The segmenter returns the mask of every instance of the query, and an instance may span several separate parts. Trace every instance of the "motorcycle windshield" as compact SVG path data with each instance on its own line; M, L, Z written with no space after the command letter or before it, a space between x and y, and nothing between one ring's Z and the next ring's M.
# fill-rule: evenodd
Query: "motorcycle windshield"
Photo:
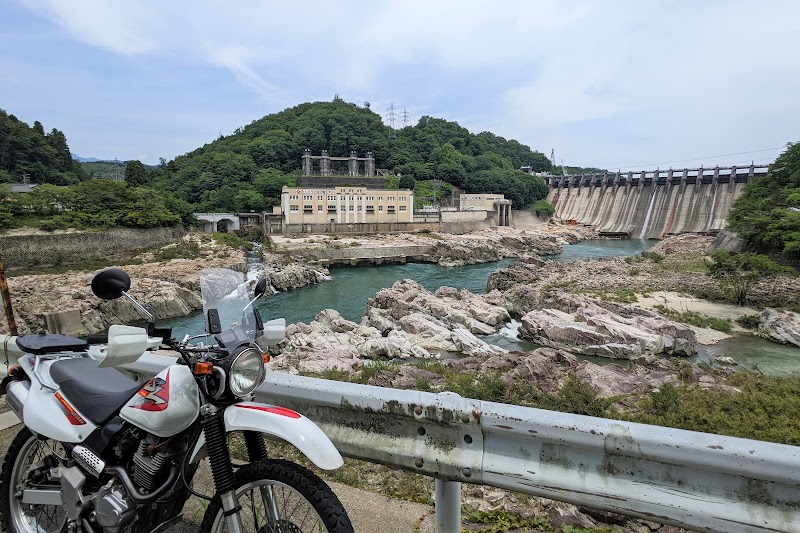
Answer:
M200 284L206 333L214 335L226 345L235 343L254 342L262 331L257 329L253 306L249 305L254 296L255 281L248 281L243 274L229 269L219 268L210 268L200 271Z

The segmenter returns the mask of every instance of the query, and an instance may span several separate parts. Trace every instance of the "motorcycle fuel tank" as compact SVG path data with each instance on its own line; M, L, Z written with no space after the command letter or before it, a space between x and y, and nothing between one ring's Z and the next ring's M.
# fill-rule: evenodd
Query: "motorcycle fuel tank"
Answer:
M156 376L147 382L123 407L120 413L122 418L160 437L168 437L176 434L190 426L198 416L200 404L198 387L192 374L188 367L183 365L174 365L163 370Z

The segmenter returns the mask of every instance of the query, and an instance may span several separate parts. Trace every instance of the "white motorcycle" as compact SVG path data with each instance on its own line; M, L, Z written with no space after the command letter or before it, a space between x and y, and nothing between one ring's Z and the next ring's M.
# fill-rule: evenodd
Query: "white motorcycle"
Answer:
M252 401L254 390L264 381L267 346L280 342L286 332L284 319L264 323L252 303L264 293L266 282L256 284L253 297L241 274L225 269L203 270L200 279L207 333L179 341L157 337L160 332L154 328L151 315L127 293L131 280L125 272L114 268L98 273L92 281L92 291L104 300L125 297L150 319L147 329L128 326L111 326L105 344L91 344L69 336L44 334L5 338L3 351L9 368L0 390L25 425L8 448L0 476L0 527L11 533L70 532L150 533L161 531L180 520L183 505L192 493L209 501L200 530L204 532L352 533L353 529L344 507L328 486L311 471L290 461L269 459L264 437L292 444L320 469L336 469L344 463L341 456L327 436L312 422L295 411ZM163 343L177 351L181 358L146 383L138 382L113 367L132 362ZM227 435L241 431L250 462L234 468ZM209 458L214 484L214 494L191 485L200 460Z

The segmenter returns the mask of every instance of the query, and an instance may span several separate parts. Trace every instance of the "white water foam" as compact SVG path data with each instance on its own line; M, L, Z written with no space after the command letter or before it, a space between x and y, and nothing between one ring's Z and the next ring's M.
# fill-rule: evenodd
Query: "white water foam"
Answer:
M655 185L653 185L654 189L648 208L642 229L639 236L639 239L643 239L647 229L652 212L655 200L658 187Z

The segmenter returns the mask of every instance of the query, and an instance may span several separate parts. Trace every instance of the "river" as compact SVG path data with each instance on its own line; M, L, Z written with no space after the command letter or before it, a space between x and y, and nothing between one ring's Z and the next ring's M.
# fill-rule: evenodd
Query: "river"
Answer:
M291 291L278 293L258 304L265 320L284 317L288 323L311 322L316 314L323 309L335 309L346 319L359 322L369 297L373 297L380 289L392 286L398 280L411 278L432 292L442 286L464 288L474 293L484 293L489 274L512 263L513 258L496 262L447 268L432 264L412 263L401 265L369 266L354 268L331 268L331 281ZM693 362L708 361L717 356L731 356L748 370L756 367L761 372L772 375L800 374L800 349L779 345L751 335L740 335L711 346L701 346L698 355L692 358ZM545 259L563 261L604 257L637 255L651 247L657 241L634 239L604 239L586 241L564 247L563 252ZM516 339L516 323L512 323L497 334L485 337L486 341L511 350L531 350L536 345ZM188 316L160 322L164 327L172 327L177 338L186 333L201 333L204 327L202 313L196 312ZM600 364L611 362L603 358L586 358Z

